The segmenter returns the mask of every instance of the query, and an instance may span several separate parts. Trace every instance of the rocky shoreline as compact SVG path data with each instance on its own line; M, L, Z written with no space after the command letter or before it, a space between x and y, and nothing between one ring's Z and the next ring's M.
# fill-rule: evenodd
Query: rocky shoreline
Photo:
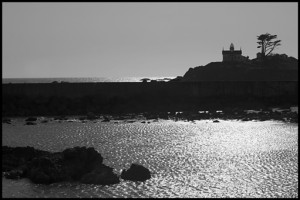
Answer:
M228 108L221 110L188 111L168 112L150 112L138 113L116 114L110 114L101 115L95 114L90 112L85 115L81 116L65 116L65 115L49 117L31 117L27 117L24 122L24 125L35 125L39 123L47 123L52 121L63 122L63 121L70 122L81 121L79 122L85 123L88 121L94 121L109 122L113 121L117 124L117 121L123 121L128 123L132 123L140 119L142 123L152 123L149 120L155 121L161 119L167 120L182 121L209 120L221 119L224 120L233 120L250 121L255 120L260 121L273 120L277 120L285 122L298 123L298 105L293 107L269 108L249 110L238 108ZM14 119L8 118L3 118L1 123L12 124Z
M32 147L14 147L2 146L2 175L6 178L10 179L29 178L33 183L42 184L48 184L65 181L75 181L87 184L110 185L119 183L121 178L125 180L138 181L144 181L151 178L151 172L146 168L137 164L132 164L128 170L123 170L120 176L114 173L112 168L103 164L103 157L93 148L80 147L68 148L61 152L55 152L53 153L35 149Z

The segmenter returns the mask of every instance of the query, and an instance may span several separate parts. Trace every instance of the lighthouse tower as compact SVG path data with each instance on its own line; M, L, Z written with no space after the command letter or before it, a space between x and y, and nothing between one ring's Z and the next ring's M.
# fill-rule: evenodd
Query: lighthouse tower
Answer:
M232 42L230 46L230 51L233 52L234 50L234 46Z
M244 60L242 54L242 50L234 50L234 46L233 43L231 43L229 49L230 50L223 50L222 52L223 58L223 62L239 62L243 60Z

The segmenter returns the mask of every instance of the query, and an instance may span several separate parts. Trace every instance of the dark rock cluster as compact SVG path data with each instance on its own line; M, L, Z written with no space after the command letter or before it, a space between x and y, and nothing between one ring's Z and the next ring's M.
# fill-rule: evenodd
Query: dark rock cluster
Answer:
M235 120L248 121L255 120L260 121L273 120L277 120L287 122L298 123L298 113L291 111L289 106L280 108L281 111L271 110L273 109L269 107L260 106L255 108L251 107L240 108L236 107L226 107L220 110L216 109L206 108L202 108L207 111L195 111L185 110L180 112L170 111L155 111L139 113L102 115L96 115L91 112L85 116L80 116L74 117L70 119L65 116L59 116L47 118L43 117L30 117L25 120L25 125L35 125L39 123L47 123L53 119L54 121L61 122L65 121L69 122L73 122L78 120L84 123L88 121L100 122L111 122L112 120L121 120L126 123L132 123L141 120L141 123L149 123L158 121L159 119L168 120L180 121L185 120L189 121L200 120L213 120L213 122L217 123L218 119L229 120ZM1 123L12 124L13 121L9 118L3 118ZM250 109L254 112L246 112ZM114 123L119 123L116 121L114 121Z
M36 117L28 117L25 121L29 122L34 121L38 120L37 119Z
M220 121L216 119L231 120L235 119L239 120L244 121L258 120L256 121L276 120L288 122L298 123L298 113L285 110L281 112L277 111L273 111L270 109L265 109L258 112L248 112L243 109L234 108L230 109L226 109L222 111L212 110L199 112L197 111L170 112L164 112L166 113L158 112L145 113L144 116L147 119L170 119L175 121L184 120L190 121L199 120L212 120L216 123Z
M87 184L96 184L105 185L116 184L120 182L119 176L113 172L113 168L110 167L103 164L103 157L94 148L78 147L70 148L60 152L51 153L46 151L37 150L32 147L12 147L2 146L2 170L4 177L11 179L28 178L34 183L47 184L63 181L76 181ZM137 181L145 180L151 178L149 170L139 165L133 165L134 170L128 169L129 173L125 175L123 179Z
M24 124L26 125L36 125L36 123L34 122L29 121Z
M136 164L132 164L128 170L123 170L121 174L121 178L125 180L140 181L144 181L151 178L151 174L149 170L149 169L146 168L140 165Z
M3 118L2 120L2 124L3 123L11 124L11 119L7 118Z

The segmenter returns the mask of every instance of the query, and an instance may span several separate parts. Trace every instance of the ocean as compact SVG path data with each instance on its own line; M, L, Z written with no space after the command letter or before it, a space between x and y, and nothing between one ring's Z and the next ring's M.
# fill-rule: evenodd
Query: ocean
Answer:
M142 80L140 79L147 78L148 78L152 80L161 81L170 81L168 80L176 78L174 77L80 77L76 77L72 78L2 78L2 83L47 83L51 83L55 81L60 82L68 82L72 83L77 82L142 82Z
M54 152L77 146L94 147L104 158L104 164L113 167L118 175L122 169L128 169L131 163L138 163L148 168L152 174L152 178L144 182L135 182L122 180L119 184L107 186L63 182L48 185L34 184L27 179L13 180L2 178L2 197L42 198L47 197L59 198L68 197L97 197L102 198L106 197L159 198L185 197L206 198L234 197L257 198L298 198L298 124L278 121L252 121L222 120L218 123L214 123L210 120L201 120L192 122L165 120L147 120L137 117L134 121L114 120L105 123L100 120L82 122L74 117L69 116L69 121L58 121L48 117L49 123L39 123L46 117L39 117L37 125L33 126L24 126L25 118L13 118L11 124L2 124L2 145L13 146L31 146L35 148Z

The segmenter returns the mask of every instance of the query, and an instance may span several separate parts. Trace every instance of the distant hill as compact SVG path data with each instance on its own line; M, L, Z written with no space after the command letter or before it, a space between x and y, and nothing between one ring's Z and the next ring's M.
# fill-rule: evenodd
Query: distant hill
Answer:
M190 68L184 75L183 77L178 77L170 81L178 81L182 82L191 81L298 81L298 61L296 58L290 57L284 54L274 54L276 55L269 56L263 61L256 59L250 60L246 62L240 63L216 62L212 62L204 66L199 66L194 68Z

